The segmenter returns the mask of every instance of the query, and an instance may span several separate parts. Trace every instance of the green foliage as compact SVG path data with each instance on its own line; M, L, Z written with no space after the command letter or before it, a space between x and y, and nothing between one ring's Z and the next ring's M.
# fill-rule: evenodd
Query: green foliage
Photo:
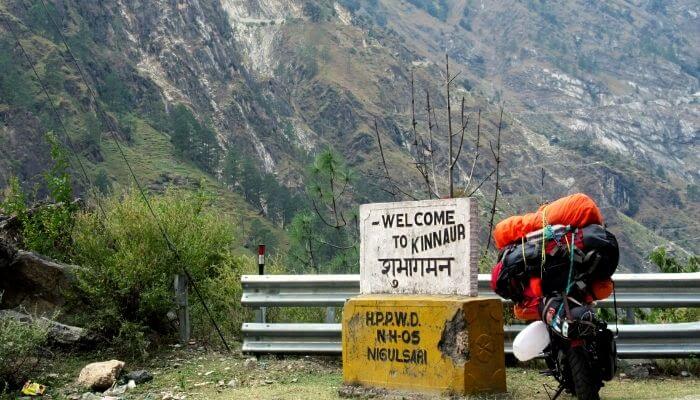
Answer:
M697 256L690 256L685 263L678 260L674 257L669 255L665 247L659 247L652 252L649 256L649 260L659 267L662 273L698 272L700 269L700 258Z
M700 320L700 308L672 308L668 309L660 308L647 311L640 309L636 310L636 315L641 319L651 323L665 323L694 322ZM663 273L700 272L700 258L696 256L690 256L685 263L668 254L664 247L659 247L650 254L649 258Z
M48 326L39 319L34 319L30 322L21 322L10 317L0 319L0 394L7 389L19 386L29 377L36 367L36 360L40 355L40 349L46 343Z
M131 94L123 79L114 71L110 71L105 77L99 91L100 93L100 97L115 111L121 113L129 110L133 103L133 99Z
M23 65L19 62L21 55L14 51L14 43L3 39L0 42L0 75L0 103L4 103L19 108L28 108L32 106L34 101L34 94L38 89L33 81L29 76Z
M288 228L290 244L287 260L289 270L299 273L347 273L356 271L359 261L355 226L356 212L349 209L352 202L349 187L352 181L352 173L341 156L329 149L318 155L310 168L309 175L308 194L314 210L297 213Z
M277 248L278 242L276 237L273 232L258 219L256 217L251 223L250 229L250 233L248 236L246 245L250 248L254 248L256 246L260 244L264 244L272 251Z
M179 154L189 159L207 172L213 172L219 162L220 152L220 148L214 131L209 127L200 123L186 106L180 104L176 105L171 113L171 141Z
M254 161L249 157L241 155L239 151L232 146L225 155L222 178L231 187L242 194L249 204L260 210L271 220L283 226L290 221L303 202L291 191L279 183L273 174L261 172Z
M54 204L37 207L29 211L28 200L21 188L17 178L10 179L7 196L0 206L4 213L16 215L21 224L21 229L23 245L29 249L50 257L61 260L66 260L71 248L71 233L73 226L76 207L72 202L73 196L70 174L68 172L68 161L65 152L52 133L48 133L46 137L51 146L51 153L54 163L44 175L44 180L49 193L49 201Z
M217 321L227 320L233 332L238 330L242 321L239 299L240 283L237 279L249 261L233 255L234 233L232 226L210 204L210 200L205 193L190 193L178 191L168 191L163 195L152 195L149 200L159 220L179 254L179 258L170 250L147 206L137 191L130 190L121 195L113 195L102 202L107 213L106 219L94 211L81 212L75 220L73 261L83 267L78 274L79 299L88 306L83 323L107 337L114 337L117 344L133 343L135 347L123 347L133 357L143 356L148 342L145 335L151 332L166 333L172 331L165 315L173 308L173 292L171 287L174 275L186 268L204 293ZM192 327L198 331L205 331L209 326L201 309L193 309L193 322L208 325ZM190 304L197 304L198 300L191 298Z
M94 186L98 189L101 194L106 195L112 192L112 184L110 179L107 173L104 168L100 168L95 178L94 182Z
M118 349L126 356L135 360L145 360L148 355L148 349L150 342L146 337L147 327L137 322L126 321L122 324L116 337L113 338L112 343L114 347Z
M353 178L351 170L347 166L342 156L329 148L319 154L316 158L310 169L309 177L310 181L309 186L308 193L319 215L323 220L338 226L347 224L347 220L343 212L343 208L346 208L350 202L350 194L349 187ZM322 208L326 209L329 215L325 216L321 213Z
M84 116L84 127L81 131L78 141L79 148L89 154L99 154L101 150L100 149L102 126L95 114L91 113L86 113Z

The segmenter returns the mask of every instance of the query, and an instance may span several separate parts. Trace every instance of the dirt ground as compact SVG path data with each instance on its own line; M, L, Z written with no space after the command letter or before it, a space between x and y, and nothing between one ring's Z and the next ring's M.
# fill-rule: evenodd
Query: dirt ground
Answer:
M150 382L139 385L119 398L126 399L149 399L153 400L172 399L297 399L301 400L334 399L345 397L361 398L421 400L426 399L455 399L447 396L388 392L380 390L366 391L342 390L342 367L339 357L264 357L257 360L243 355L237 351L232 354L222 354L193 346L187 349L173 348L152 356L147 360L139 362L127 362L126 370L147 369L155 378ZM600 391L603 399L700 399L700 378L691 375L687 377L666 375L657 375L643 379L615 378ZM116 358L107 351L102 353L80 354L57 354L37 375L36 380L49 386L48 399L78 399L86 391L75 386L74 382L82 366L90 362L106 360ZM540 375L537 368L508 368L507 373L508 394L480 397L486 399L549 399L545 384L553 386L553 379ZM561 396L567 400L571 396Z

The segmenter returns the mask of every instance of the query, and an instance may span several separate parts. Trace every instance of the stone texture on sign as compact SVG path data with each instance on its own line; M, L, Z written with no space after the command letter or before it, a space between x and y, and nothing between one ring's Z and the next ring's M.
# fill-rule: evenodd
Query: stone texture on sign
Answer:
M477 259L477 221L476 202L468 198L368 204L360 206L360 230L361 238L360 261L360 288L362 294L384 293L413 294L477 295L478 274Z
M345 384L394 389L449 393L463 395L505 392L506 388L505 376L504 339L502 306L501 300L460 296L392 295L374 294L355 297L347 302L343 311L343 375Z

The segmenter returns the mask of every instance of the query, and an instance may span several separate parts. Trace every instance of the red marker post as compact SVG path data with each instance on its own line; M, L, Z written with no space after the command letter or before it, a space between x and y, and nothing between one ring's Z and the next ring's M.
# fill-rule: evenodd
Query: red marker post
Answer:
M264 275L265 253L265 244L258 244L258 259L259 275ZM261 307L256 313L257 321L261 323L265 323L266 319L266 307Z
M264 262L265 254L265 245L263 244L259 244L258 247L258 257L259 275L264 275L264 268L265 260Z

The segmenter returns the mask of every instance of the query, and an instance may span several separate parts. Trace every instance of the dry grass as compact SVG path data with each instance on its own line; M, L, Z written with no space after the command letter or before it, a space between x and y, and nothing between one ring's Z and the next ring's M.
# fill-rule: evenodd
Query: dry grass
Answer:
M228 355L191 348L186 350L176 349L164 352L143 363L127 363L128 369L146 368L154 374L154 380L127 393L124 399L161 399L164 393L183 394L189 399L286 399L290 400L339 399L338 391L342 385L341 363L338 357L266 357L256 362L254 366L246 366L245 357L238 352ZM603 399L700 399L700 381L697 377L685 378L667 376L642 380L616 379L606 384L601 393ZM88 362L112 358L114 354L105 353L88 356L62 356L54 358L53 365L47 366L39 382L48 383L53 399L62 399L83 391L73 386L73 382L82 366ZM495 399L548 399L543 384L553 384L551 378L540 376L536 369L509 368L507 372L508 394L485 397ZM435 395L419 395L404 393L387 393L379 391L374 398L392 400L453 399L450 397ZM227 382L236 381L235 387L229 387ZM49 378L49 373L57 373L58 377ZM562 396L566 400L572 397Z

